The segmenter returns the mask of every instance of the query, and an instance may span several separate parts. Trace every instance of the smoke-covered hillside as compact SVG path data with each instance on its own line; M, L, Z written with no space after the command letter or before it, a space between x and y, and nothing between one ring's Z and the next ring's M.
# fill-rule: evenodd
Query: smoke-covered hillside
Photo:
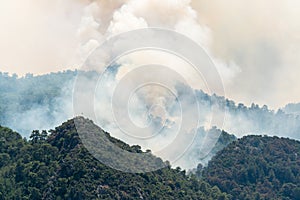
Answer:
M76 77L77 71L65 71L39 76L34 76L29 74L24 77L19 78L15 75L10 75L6 73L0 73L0 124L8 126L20 132L27 137L33 129L46 129L54 125L57 125L66 119L72 116L72 94L74 82ZM224 122L224 127L217 127L240 137L250 133L277 135L299 139L300 125L300 118L296 115L291 115L297 104L290 104L282 110L275 111L269 110L267 106L260 106L253 104L249 107L242 104L238 104L231 100L215 95L211 96L197 89L196 93L202 115L206 117L213 106L225 108L226 116ZM187 90L185 87L181 90Z
M186 135L190 137L194 136L181 146L175 145L177 149L171 149L174 154L184 153L176 163L171 163L186 169L191 169L196 167L198 163L206 164L215 153L235 139L220 129L240 137L249 134L264 134L282 136L288 137L296 139L300 139L300 117L297 115L287 114L281 110L275 111L269 110L267 106L260 107L254 103L249 107L216 95L209 95L200 90L195 90L183 84L177 84L175 88L179 99L185 99L186 108L192 110L195 103L190 96L193 91L196 97L200 112L199 118L200 127L189 127L197 131L195 135ZM56 126L74 115L73 110L73 91L78 71L66 71L39 76L33 76L29 74L24 77L19 78L15 75L11 76L6 73L0 73L0 125L10 127L19 132L24 136L28 137L32 130L50 129L51 127ZM156 152L155 145L162 146L173 140L177 133L176 130L177 122L173 114L177 112L176 107L173 105L172 98L165 98L163 106L167 112L171 113L163 118L152 113L148 114L146 118L146 122L151 121L151 130L155 130L162 127L162 131L152 143L147 140L141 140L141 142L124 138L112 123L113 118L106 113L107 105L111 105L107 96L111 95L111 85L115 84L115 78L118 71L118 66L111 68L109 76L106 76L108 82L107 87L103 87L94 97L101 102L99 110L95 110L101 114L95 119L93 119L96 123L114 136L123 140L130 144L139 144L145 149L153 149L154 153ZM142 118L142 114L146 112L151 107L147 92L137 97L138 101L135 102L131 108L132 118L134 120ZM218 110L213 114L225 112L224 127L215 127L208 120L213 110ZM90 73L86 79L87 83L92 80L97 80L99 74ZM172 161L169 157L158 154L159 156ZM92 118L86 113L78 113L87 117ZM228 138L220 142L224 138Z
M291 103L287 105L283 108L283 111L288 114L298 115L299 117L300 113L300 103Z
M59 124L66 119L70 117L71 111L71 105L72 85L76 76L77 71L65 71L63 72L53 73L41 76L34 76L31 74L18 78L16 74L11 76L7 73L0 73L0 124L11 127L15 130L19 132L24 136L28 137L32 130L37 129L48 129Z

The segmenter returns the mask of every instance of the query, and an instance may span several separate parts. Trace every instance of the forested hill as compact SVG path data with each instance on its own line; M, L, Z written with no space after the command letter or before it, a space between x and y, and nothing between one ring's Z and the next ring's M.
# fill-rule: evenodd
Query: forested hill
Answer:
M247 199L276 199L295 200L300 199L300 142L284 138L261 136L247 136L232 142L226 147L218 152L203 170L200 166L195 174L188 175L179 168L174 169L169 166L154 172L133 174L119 171L106 166L93 157L86 149L79 136L75 124L75 120L90 134L97 134L101 137L106 137L115 145L129 152L145 154L138 145L130 146L123 142L112 137L94 124L89 120L79 117L62 124L47 135L47 131L33 131L30 140L23 139L20 135L8 128L0 127L0 199L140 199ZM149 162L153 161L163 164L168 164L150 153L147 158L138 162ZM112 157L113 152L107 152L107 157Z
M261 136L248 136L233 142L221 151L211 160L206 168L202 171L203 178L211 184L216 185L224 192L230 193L234 199L286 199L296 200L300 199L300 142L284 138Z
M18 134L7 128L0 127L0 199L70 199L74 200L79 199L227 199L227 195L221 192L217 187L213 187L204 181L198 180L193 176L187 176L185 172L178 169L173 169L169 166L155 172L134 174L121 172L108 167L104 165L94 158L84 147L77 133L73 119L52 130L50 135L47 136L46 132L33 131L30 141L25 140ZM118 140L111 137L95 125L91 125L91 121L82 118L78 118L85 128L92 127L91 132L96 132L101 135L106 136L115 144L128 151L133 152L143 153L138 146L130 146ZM150 159L156 159L156 161L162 162L160 159L150 155Z

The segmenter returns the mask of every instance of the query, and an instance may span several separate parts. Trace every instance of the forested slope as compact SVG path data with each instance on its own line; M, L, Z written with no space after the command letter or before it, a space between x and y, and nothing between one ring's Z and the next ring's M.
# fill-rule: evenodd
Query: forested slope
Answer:
M234 199L291 199L295 200L300 199L300 142L284 138L261 136L247 136L237 141L235 141L219 152L217 154L209 163L202 173L204 180L207 180L211 184L216 185L223 191L232 194Z
M130 173L126 173L112 169L102 164L89 153L82 144L80 139L77 133L73 119L52 130L48 137L45 131L34 131L29 141L24 140L20 135L7 128L0 127L0 162L0 199L111 199L227 199L226 194L221 192L217 187L213 187L203 181L197 179L193 176L187 176L185 172L178 169L172 169L170 166L154 172L134 174ZM100 130L99 134L103 134L120 147L128 151L142 153L138 146L130 146L119 140L113 138L99 128L94 125L90 131ZM91 121L87 120L83 118L79 118L83 124L91 125ZM154 156L150 156L151 158L162 161Z

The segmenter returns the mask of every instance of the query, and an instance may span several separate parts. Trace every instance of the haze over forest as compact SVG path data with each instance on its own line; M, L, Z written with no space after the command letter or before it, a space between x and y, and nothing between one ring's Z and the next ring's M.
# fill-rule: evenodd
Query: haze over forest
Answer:
M284 108L277 110L271 110L266 106L260 106L254 103L249 107L218 95L209 95L201 90L194 90L197 97L197 102L191 103L192 96L188 91L193 90L186 85L181 85L176 87L179 99L181 95L189 102L188 106L192 109L195 108L195 104L198 103L200 112L199 119L200 123L194 140L192 134L185 137L191 137L192 145L182 158L176 164L186 169L194 169L200 161L204 166L216 152L214 149L211 154L211 149L205 149L206 145L220 149L222 145L226 145L234 139L227 139L220 143L215 139L222 136L220 129L234 135L239 138L246 135L265 135L287 137L299 140L300 122L299 109L299 105L295 104L289 104ZM0 125L12 128L28 138L33 130L48 130L60 124L74 115L73 93L72 92L78 71L66 71L40 76L36 76L28 75L22 78L1 73L0 76L0 91L2 95L0 101ZM110 115L108 103L101 98L110 96L110 87L106 88L101 88L95 95L97 102L101 102L99 107L95 107L97 113L101 113L94 120L95 123L116 137L132 145L137 144L141 145L144 150L151 149L154 153L159 152L160 145L165 145L174 139L174 132L176 136L177 120L173 121L172 115L168 116L167 120L168 124L164 124L165 120L157 116L149 115L145 120L142 115L147 111L147 107L143 107L144 101L140 102L140 107L135 101L134 107L130 106L130 112L135 113L133 120L138 120L138 123L147 123L149 119L151 122L150 131L156 130L164 126L159 135L150 140L139 140L125 135L113 121ZM224 126L216 128L208 122L210 114L214 108L217 109L216 115L225 113ZM169 113L176 113L176 106L172 107L172 99L164 105ZM114 80L116 70L111 70L111 78L109 75L107 80ZM89 74L89 80L98 78L98 73ZM182 147L188 146L189 143L182 141ZM10 101L10 105L5 103ZM83 113L85 116L89 113Z
M233 200L237 199L254 200L300 200L300 38L300 1L290 0L253 0L248 2L236 0L78 0L0 0L0 200L20 199L174 199Z
M161 27L177 31L186 35L204 47L216 63L225 87L226 97L249 106L254 102L260 105L266 105L275 110L289 103L296 103L300 101L300 94L298 90L300 83L298 78L300 61L298 57L300 50L299 40L300 28L299 16L300 10L299 2L291 0L283 1L273 1L269 0L262 2L258 0L246 2L231 0L227 2L195 0L166 1L134 0L116 0L112 1L98 0L93 1L81 0L42 0L38 2L31 0L0 1L0 25L2 30L0 34L0 71L22 76L27 73L42 74L70 69L79 68L89 53L107 37L126 31L148 27Z

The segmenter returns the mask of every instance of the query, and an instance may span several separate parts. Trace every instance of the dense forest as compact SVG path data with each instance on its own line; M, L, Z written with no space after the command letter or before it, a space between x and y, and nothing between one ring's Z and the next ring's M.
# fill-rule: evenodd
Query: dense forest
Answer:
M218 187L209 185L206 181L199 180L193 175L187 176L185 171L183 171L179 168L173 169L169 166L154 172L134 174L121 172L105 166L92 156L84 147L77 133L73 119L50 131L50 135L45 131L33 131L29 140L24 139L17 133L5 127L0 127L0 199L68 199L72 200L91 199L221 199L228 199L227 195L219 190ZM108 137L114 143L120 147L130 152L143 153L138 146L130 146L117 139L113 138L107 133L93 125L90 130L94 131L98 130L98 134ZM82 125L90 127L92 121L80 118ZM150 154L148 158L161 162L161 160Z
M217 154L209 163L207 167L198 169L198 174L201 175L200 171L202 171L202 178L211 184L216 185L224 192L226 192L232 195L233 199L273 199L300 200L300 142L284 138L263 136L247 136L234 142L233 142L225 148L217 153Z
M295 200L300 199L300 141L283 138L263 136L248 136L238 139L224 132L220 138L220 143L232 140L230 144L221 149L215 149L216 154L205 168L200 163L197 169L187 172L178 168L172 168L169 163L151 154L151 151L143 152L139 146L135 145L131 146L111 136L93 123L93 122L82 117L78 117L64 123L50 132L34 130L29 139L23 138L17 133L8 128L0 127L0 199L221 199L276 199ZM96 134L100 137L106 137L115 145L129 152L148 155L138 163L155 161L165 167L156 171L136 174L122 172L111 168L103 164L91 155L82 142L82 135L78 136L75 120L90 134ZM102 152L110 159L114 151ZM126 159L117 162L132 162Z

